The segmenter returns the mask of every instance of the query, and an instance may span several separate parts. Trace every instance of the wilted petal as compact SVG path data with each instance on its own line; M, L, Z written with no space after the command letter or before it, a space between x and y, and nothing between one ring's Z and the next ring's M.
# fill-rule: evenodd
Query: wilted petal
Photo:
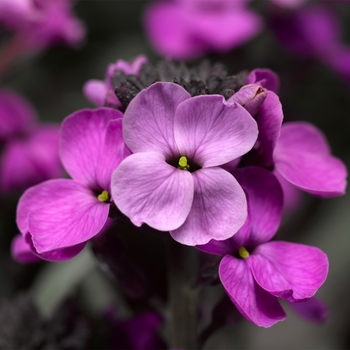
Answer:
M332 196L341 195L345 192L347 172L345 165L337 158L331 155L327 141L321 132L311 124L303 122L294 122L283 125L280 139L279 139L275 150L274 157L276 170L286 179L294 185L310 193L323 196Z
M247 79L246 83L248 84L252 84L254 83L259 84L264 87L264 88L273 92L277 94L279 91L279 87L280 83L278 75L276 73L269 69L263 68L258 68L251 71L248 76Z
M105 100L108 90L108 89L106 85L103 81L97 80L89 80L84 84L83 88L83 92L86 97L92 102L98 106L104 106Z
M104 142L101 153L96 170L97 181L101 188L110 192L110 188L111 178L114 171L123 159L128 151L125 146L122 133L122 119L118 119L116 120L112 120L108 123Z
M176 111L174 127L174 132L176 143L179 149L180 154L190 158L203 167L221 165L241 156L249 151L253 146L256 140L258 132L256 122L252 117L243 107L236 103L228 105L222 96L216 95L202 95L190 99L180 104Z
M254 276L258 284L264 289L274 295L291 301L302 300L312 297L324 282L327 276L328 270L328 260L326 255L319 249L315 247L299 244L277 241L267 243L263 244L256 248L250 257L252 270Z
M61 131L60 156L64 166L73 179L85 184L92 188L98 188L96 177L96 171L101 154L104 145L107 126L110 120L122 118L122 113L116 110L107 108L101 108L93 110L82 110L74 113L69 116L63 121Z
M249 258L245 260L237 259L227 254L222 260L219 267L219 273L220 279L229 297L244 317L248 319L251 322L262 327L269 327L280 321L285 320L285 314L276 297L273 296L261 288L255 281L251 272L249 264Z
M140 226L144 223L158 230L167 231L175 229L182 225L190 211L193 199L193 181L191 173L185 170L178 169L166 163L163 155L153 152L139 153L133 154L123 160L113 174L111 187L113 200L120 211L130 218L130 219L136 226Z
M281 219L283 204L283 195L281 186L275 176L270 172L262 168L256 167L246 167L241 169L237 169L234 173L234 175L247 194L251 226L251 230L248 243L249 246L254 247L263 242L270 240L276 232L279 226Z
M167 156L172 156L174 151L177 151L174 138L174 121L175 111L180 103L190 98L189 93L179 85L172 83L155 83L147 89L141 91L130 103L125 113L123 121L123 134L125 143L133 153L154 151L159 152Z
M176 230L172 230L171 234L174 239L179 242L190 246L204 244L208 242L212 239L221 240L227 239L237 232L243 225L247 217L247 207L246 198L243 190L234 177L223 169L214 167L202 169L192 173L194 181L194 195L192 207L184 224Z
M16 235L12 241L11 246L11 253L13 258L18 262L23 264L41 261L41 259L32 252L30 245L26 242L24 237L21 235Z
M87 188L83 185L71 180L58 179L45 182L30 189L24 193L20 200L17 210L17 223L20 230L25 236L30 231L36 251L40 254L50 251L68 247L87 241L101 230L107 219L109 211L109 205L105 203L100 202L94 194Z

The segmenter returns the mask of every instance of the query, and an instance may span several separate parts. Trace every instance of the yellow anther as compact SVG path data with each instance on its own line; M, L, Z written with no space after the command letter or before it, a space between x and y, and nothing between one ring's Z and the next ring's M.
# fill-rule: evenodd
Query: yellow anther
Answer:
M187 170L189 169L189 165L187 163L187 158L185 156L181 156L183 157L180 157L178 164L179 164L179 168L183 170Z
M97 197L99 201L104 202L108 201L109 199L109 193L105 190L103 191L102 192L102 193L97 196L99 197Z
M244 259L248 258L250 255L248 251L247 251L245 247L240 247L238 251L240 257Z

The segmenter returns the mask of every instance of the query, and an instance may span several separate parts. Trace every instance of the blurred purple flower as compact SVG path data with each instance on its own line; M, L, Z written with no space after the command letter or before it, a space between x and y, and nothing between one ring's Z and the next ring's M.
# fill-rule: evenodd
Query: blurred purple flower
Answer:
M289 303L289 305L294 312L299 316L304 319L311 322L318 323L322 323L328 320L328 309L326 304L320 299L314 296L312 298L296 303Z
M38 51L54 44L65 44L73 46L79 44L83 39L85 35L85 31L84 27L80 21L74 17L71 10L72 4L72 0L0 0L0 23L9 29L17 32L21 39L22 50L24 49Z
M42 181L53 178L59 177L63 174L63 170L59 160L58 151L58 141L59 127L55 125L41 125L36 122L36 114L31 105L19 95L9 91L0 90L0 144L4 144L0 157L0 190L6 192L14 190L23 190Z
M285 314L278 301L277 296L292 302L306 300L312 297L325 280L328 272L328 260L326 255L317 248L300 244L278 241L268 242L275 235L280 222L283 197L281 188L276 178L269 172L261 168L253 167L235 170L234 174L246 192L248 201L248 218L244 226L231 238L225 241L212 241L197 248L210 253L223 256L219 268L219 277L229 297L245 318L259 326L269 327L285 318Z
M137 75L144 64L148 62L147 57L140 55L132 61L130 63L126 61L122 60L118 60L113 64L108 65L104 81L98 80L90 80L85 83L83 87L83 91L86 97L92 102L98 106L105 106L109 107L120 108L121 104L118 98L114 93L115 87L113 80L118 70L126 75L131 75L129 74Z
M154 2L147 8L144 19L146 31L153 46L161 55L176 59L188 59L198 57L208 52L212 51L225 52L249 40L261 30L262 24L260 18L253 12L248 9L246 0L237 0L233 1L219 0L179 0L169 1L166 0Z
M117 206L137 227L145 223L159 231L169 231L175 240L186 245L204 244L214 237L219 240L231 237L246 221L246 199L242 189L233 176L219 166L240 157L251 149L257 138L256 122L244 108L235 102L229 105L221 95L204 95L191 98L190 94L179 85L172 83L156 83L147 89L143 90L130 102L123 119L123 134L125 143L133 153L121 163L112 175L112 196Z
M74 113L63 121L60 136L60 156L63 166L73 179L59 179L46 181L27 190L20 198L17 209L17 225L26 242L30 245L35 254L44 259L55 261L67 260L79 253L87 241L99 233L106 223L109 214L110 200L110 181L112 172L128 152L124 146L121 130L121 112L106 108L101 108L96 110L82 110Z
M300 10L286 13L275 17L272 22L275 33L277 37L288 50L300 56L317 59L327 65L345 78L350 80L350 67L349 63L350 55L350 48L341 42L342 32L339 19L334 11L329 4L314 4L307 6Z

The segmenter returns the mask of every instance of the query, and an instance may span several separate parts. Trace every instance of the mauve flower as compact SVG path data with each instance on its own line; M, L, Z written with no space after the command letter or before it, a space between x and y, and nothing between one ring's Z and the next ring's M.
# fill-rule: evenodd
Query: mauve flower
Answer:
M54 44L65 44L73 46L79 44L83 39L85 35L85 30L82 24L73 14L71 10L72 4L72 0L0 0L0 22L5 26L11 30L16 31L21 38L22 49L37 50L43 49Z
M41 258L54 261L60 261L68 259L79 253L83 248L87 241L99 233L106 223L109 214L110 202L110 179L113 171L127 153L122 139L121 128L121 112L106 108L101 108L96 110L82 110L74 113L63 121L60 136L60 157L63 165L72 179L58 179L46 181L27 190L20 198L17 209L17 225L26 242L31 245L33 252Z
M58 152L58 148L59 126L49 124L43 125L36 122L36 114L31 105L19 95L9 91L0 90L0 143L3 143L3 147L0 157L0 191L23 190L42 181L61 176L63 172L59 159Z
M112 196L117 206L137 227L145 223L159 231L169 231L174 239L183 244L190 245L203 244L214 238L222 240L232 236L244 224L247 215L246 200L243 190L232 175L218 166L240 157L251 149L257 139L257 128L256 123L249 113L237 103L228 104L221 95L204 95L191 98L190 94L179 85L172 83L155 83L147 89L143 90L130 102L123 119L123 135L125 143L133 154L123 160L112 176Z
M350 80L350 70L349 65L350 51L350 47L345 45L342 41L342 29L336 13L328 4L315 4L304 7L298 11L287 13L274 18L272 24L277 37L288 50L300 56L317 59L324 63L344 77Z
M222 0L176 0L174 1L158 1L151 4L147 9L145 13L145 25L146 31L153 46L161 55L177 59L188 59L198 57L210 51L225 52L249 40L261 30L262 24L258 16L247 8L247 0L241 0L230 1Z
M132 61L130 63L126 61L122 60L118 60L113 64L108 65L104 81L98 80L93 79L86 82L83 87L83 91L86 97L92 102L98 106L104 106L113 107L118 109L122 106L118 98L115 94L115 84L113 83L113 79L118 71L122 72L126 75L138 75L143 65L148 62L147 57L140 55Z
M251 322L263 327L269 327L285 318L285 314L278 301L277 296L292 302L304 301L312 297L325 280L328 272L328 260L326 255L317 248L305 245L279 241L269 241L275 234L280 222L283 198L282 191L276 178L271 173L264 169L255 167L248 167L235 171L235 175L246 192L248 201L248 218L244 226L230 239L223 241L212 241L198 248L209 253L223 256L219 268L219 277L229 297L244 317Z

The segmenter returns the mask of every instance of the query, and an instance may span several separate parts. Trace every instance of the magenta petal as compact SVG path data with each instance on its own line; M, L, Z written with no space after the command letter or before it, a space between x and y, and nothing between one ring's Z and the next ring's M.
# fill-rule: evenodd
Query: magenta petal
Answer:
M220 279L228 295L237 308L246 319L255 324L262 327L269 327L280 321L284 320L286 316L276 297L273 296L261 288L255 281L251 272L249 264L249 258L245 260L237 259L227 254L222 260L219 267L219 273Z
M260 151L259 156L264 164L265 165L269 166L273 165L273 153L276 146L277 141L280 136L282 122L283 120L283 115L282 106L278 96L274 93L272 91L268 91L267 97L262 105L259 110L257 116L258 127L259 131L259 135L258 140L260 144Z
M125 113L123 121L123 134L125 143L133 153L154 151L159 152L167 156L172 156L176 148L174 137L174 121L175 111L180 103L190 98L190 94L179 85L172 83L155 83L147 89L141 91L130 103Z
M216 167L202 169L192 173L194 181L194 196L191 210L184 224L176 230L172 230L171 234L174 239L180 243L192 246L208 243L211 239L222 240L232 237L243 225L247 217L247 207L246 198L243 190L234 177L223 169Z
M123 138L122 131L122 119L115 119L117 120L112 120L108 123L104 142L101 153L96 170L97 181L101 188L110 192L110 188L111 178L114 171L120 163L125 157L126 149Z
M252 70L248 75L246 83L248 84L252 84L254 83L259 84L266 89L271 91L277 94L279 90L280 83L278 75L276 73L269 69L263 68L259 68Z
M226 163L248 152L253 146L257 138L258 132L256 122L248 112L241 106L234 102L228 105L222 96L216 95L203 95L189 99L181 104L177 107L174 123L174 131L175 139L181 155L185 155L203 167L216 166Z
M251 230L249 238L249 246L254 247L261 243L268 241L274 236L280 224L282 214L283 202L283 196L282 189L276 177L270 172L262 168L256 167L246 167L241 169L237 169L234 173L234 175L247 194L251 226Z
M22 235L16 235L12 241L11 246L11 253L14 259L18 262L23 264L41 261L41 259L33 253L31 248L30 246Z
M107 108L100 108L93 110L83 110L73 113L64 120L62 124L61 133L60 154L63 165L72 178L93 188L98 188L96 178L96 171L103 147L104 143L107 126L110 120L122 118L122 113L116 110Z
M153 152L139 153L133 154L123 160L112 176L112 196L119 210L127 216L136 226L140 226L144 223L158 230L167 231L175 229L182 225L190 211L193 199L193 179L191 173L185 170L178 169L166 163L163 155Z
M325 196L332 196L341 195L345 192L347 172L345 165L337 158L331 155L327 141L321 132L311 124L303 122L294 122L283 125L280 139L278 141L274 154L275 165L276 169L283 177L294 185L307 192L318 195Z
M22 234L27 234L29 231L32 236L33 243L37 252L42 253L75 245L87 241L101 230L107 219L109 211L109 205L99 201L93 193L83 185L72 180L59 179L45 182L30 189L24 193L20 200L17 210L17 223Z
M263 244L256 248L252 255L250 256L252 271L257 283L264 289L274 295L291 301L302 300L312 297L324 282L327 276L328 270L328 260L326 255L319 249L315 247L300 244L278 241L275 241Z

